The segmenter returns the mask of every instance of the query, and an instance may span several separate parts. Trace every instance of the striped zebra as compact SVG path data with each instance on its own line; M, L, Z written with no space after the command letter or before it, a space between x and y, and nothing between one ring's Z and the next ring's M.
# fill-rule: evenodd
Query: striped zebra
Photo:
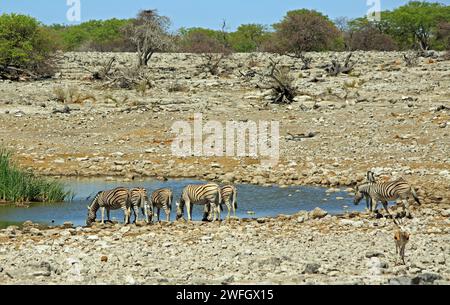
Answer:
M172 190L171 190L167 188L162 188L164 189L159 189L153 192L151 197L150 206L152 213L151 222L153 222L154 217L155 213L155 209L157 210L156 215L157 213L157 220L159 223L160 219L160 208L164 209L166 216L166 221L169 222L170 220L171 209L172 209L173 194Z
M369 195L365 195L366 205L367 211L371 211L372 209L372 200L370 196ZM372 171L368 171L366 175L367 181L368 182L374 183L376 182L374 174Z
M220 210L223 211L223 205L226 205L228 212L227 219L229 219L230 218L231 210L233 210L234 216L235 218L236 216L237 202L237 191L235 186L231 185L226 185L220 188L222 202L221 200ZM209 205L205 205L204 212L204 220L206 220L210 213L210 207Z
M393 181L387 182L368 182L357 187L354 202L355 205L360 204L359 203L364 196L369 196L372 201L371 210L373 213L376 209L379 201L381 202L388 215L391 216L388 210L388 201L398 200L398 199L402 200L403 206L403 210L407 217L411 219L411 214L409 208L408 200L411 196L419 205L421 204L415 191L413 187L408 184L402 177Z
M137 223L139 219L139 210L140 208L144 217L147 223L149 218L148 213L148 197L147 192L145 188L133 188L130 190L131 198L131 206L134 214L135 220L134 218L134 223Z
M128 224L130 220L131 208L131 195L128 189L123 187L118 187L111 190L102 191L98 192L90 206L88 206L88 214L86 222L87 226L89 226L95 221L96 217L96 213L98 209L101 209L101 223L104 224L104 213L106 209L108 221L110 221L110 210L122 209L124 213L124 220L125 224Z
M237 202L237 190L235 186L231 185L226 185L221 188L221 197L222 199L221 204L225 204L226 205L228 209L228 213L227 217L229 220L230 216L231 210L233 210L233 214L235 218L236 216Z
M220 188L217 184L213 183L201 185L189 185L184 188L179 202L176 203L177 209L177 220L183 217L184 211L184 206L186 205L188 216L188 220L191 221L192 219L192 213L193 205L197 204L210 205L210 209L213 213L213 221L217 220L216 219L216 213L218 214L218 218L220 221L220 207L221 199ZM204 221L205 219L205 213L204 215Z

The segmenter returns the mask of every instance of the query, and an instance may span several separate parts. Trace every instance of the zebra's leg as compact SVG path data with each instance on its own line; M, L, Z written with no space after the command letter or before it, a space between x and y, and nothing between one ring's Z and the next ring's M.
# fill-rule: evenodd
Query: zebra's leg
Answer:
M158 206L157 211L157 221L160 222L160 209Z
M190 221L193 219L191 218L192 212L192 206L189 200L188 199L185 203L186 208L188 215L188 221Z
M138 222L139 218L139 210L137 206L133 206L134 220L135 225Z
M124 223L125 225L130 223L131 213L131 208L123 207L122 209L124 213Z
M411 219L412 217L409 207L409 204L407 198L406 198L402 200L403 206L403 210L406 217Z
M205 204L204 207L204 209L202 221L209 221L210 215L209 204Z
M386 212L388 217L386 218L392 218L393 220L393 217L390 213L388 209L388 202L384 200L382 202L383 208L384 208Z
M167 222L170 222L170 210L169 209L165 209L166 219Z
M107 220L110 224L111 223L110 214L110 209L108 209L106 210L107 214Z
M217 216L219 213L219 219L220 217L220 206L217 206L215 203L211 205L211 209L213 212L213 222L214 222L218 219Z
M102 207L101 210L101 224L104 224L104 219L105 207Z
M148 214L146 212L146 208L144 207L145 208L141 208L141 211L144 217L145 222L148 223Z
M232 209L234 210L234 208L233 208L232 207L229 201L226 202L226 203L228 211L227 218L229 220L231 215L231 211ZM235 210L234 213L235 215Z

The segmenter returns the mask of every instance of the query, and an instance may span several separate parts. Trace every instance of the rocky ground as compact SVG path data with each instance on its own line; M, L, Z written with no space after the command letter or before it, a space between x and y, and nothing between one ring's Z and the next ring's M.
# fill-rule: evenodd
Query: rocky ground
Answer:
M0 82L0 145L14 150L16 162L43 175L58 176L104 177L108 179L129 180L148 177L171 178L183 177L237 183L296 185L352 186L364 180L366 171L372 169L380 180L401 176L415 186L424 205L414 223L417 229L411 242L407 267L393 267L392 226L357 216L356 223L344 224L334 217L299 224L295 218L285 220L273 219L264 223L244 222L218 226L210 224L177 224L141 228L81 229L54 229L31 233L11 229L2 233L0 275L7 282L64 282L79 279L85 282L146 282L150 283L245 282L346 282L371 283L412 280L424 272L438 273L445 282L449 280L448 262L449 214L444 215L450 206L450 103L450 61L420 58L416 67L406 67L399 52L355 52L353 58L359 61L350 75L329 76L318 66L329 62L332 55L344 60L345 54L313 53L313 70L300 71L301 64L288 57L276 57L289 71L298 94L293 105L271 105L272 91L257 88L263 82L250 71L265 72L269 62L269 54L233 54L220 65L218 77L205 73L200 56L189 54L157 54L147 69L152 88L109 89L90 79L90 75L112 56L116 57L118 66L132 66L135 54L69 53L62 55L58 73L54 79L37 82ZM170 146L174 138L171 128L174 121L185 120L192 124L195 112L202 112L204 121L249 121L272 120L280 122L280 161L270 169L261 167L261 157L173 157ZM132 261L118 251L127 248ZM313 274L302 274L306 267L315 270ZM127 264L129 273L115 267ZM27 260L29 253L34 253L36 261ZM108 257L108 262L100 262L103 255ZM295 135L307 135L298 141ZM307 264L320 264L318 269ZM53 253L50 258L42 253ZM379 251L372 257L370 251ZM177 260L185 254L186 260Z
M350 214L343 216L331 216L318 209L311 212L300 212L296 215L271 218L232 220L226 223L179 222L155 224L146 226L98 225L88 228L72 228L70 222L59 228L43 228L26 222L23 230L12 226L0 232L0 283L15 284L45 283L50 284L263 284L450 284L450 209L440 212L427 208L421 210L420 216L406 223L411 236L406 248L406 265L402 265L396 255L393 235L394 227L392 221L387 219L369 219L366 215Z

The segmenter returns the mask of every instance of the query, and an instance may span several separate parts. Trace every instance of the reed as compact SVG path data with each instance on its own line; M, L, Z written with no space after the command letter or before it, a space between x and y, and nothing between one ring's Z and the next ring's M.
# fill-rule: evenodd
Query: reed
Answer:
M72 193L65 191L64 186L61 182L36 176L35 174L29 171L25 171L16 166L11 160L11 152L3 148L0 148L0 201L6 202L21 203L43 202L47 203L60 202L64 201Z

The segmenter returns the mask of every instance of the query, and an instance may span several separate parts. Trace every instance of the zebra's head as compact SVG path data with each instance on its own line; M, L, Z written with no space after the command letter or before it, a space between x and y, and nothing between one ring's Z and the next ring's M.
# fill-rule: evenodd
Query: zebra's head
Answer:
M93 212L93 209L89 206L87 206L88 212L86 223L87 226L91 226L94 221L95 221L96 217L95 212Z
M98 208L98 203L97 201L99 196L101 192L98 192L90 206L87 206L88 213L87 215L86 224L87 226L91 226L94 221L95 223L96 216L96 212Z
M182 207L180 202L177 201L176 204L176 219L178 220L183 217L183 207Z
M364 194L360 186L356 186L355 191L354 204L354 205L358 205L360 201L361 201L364 196Z

